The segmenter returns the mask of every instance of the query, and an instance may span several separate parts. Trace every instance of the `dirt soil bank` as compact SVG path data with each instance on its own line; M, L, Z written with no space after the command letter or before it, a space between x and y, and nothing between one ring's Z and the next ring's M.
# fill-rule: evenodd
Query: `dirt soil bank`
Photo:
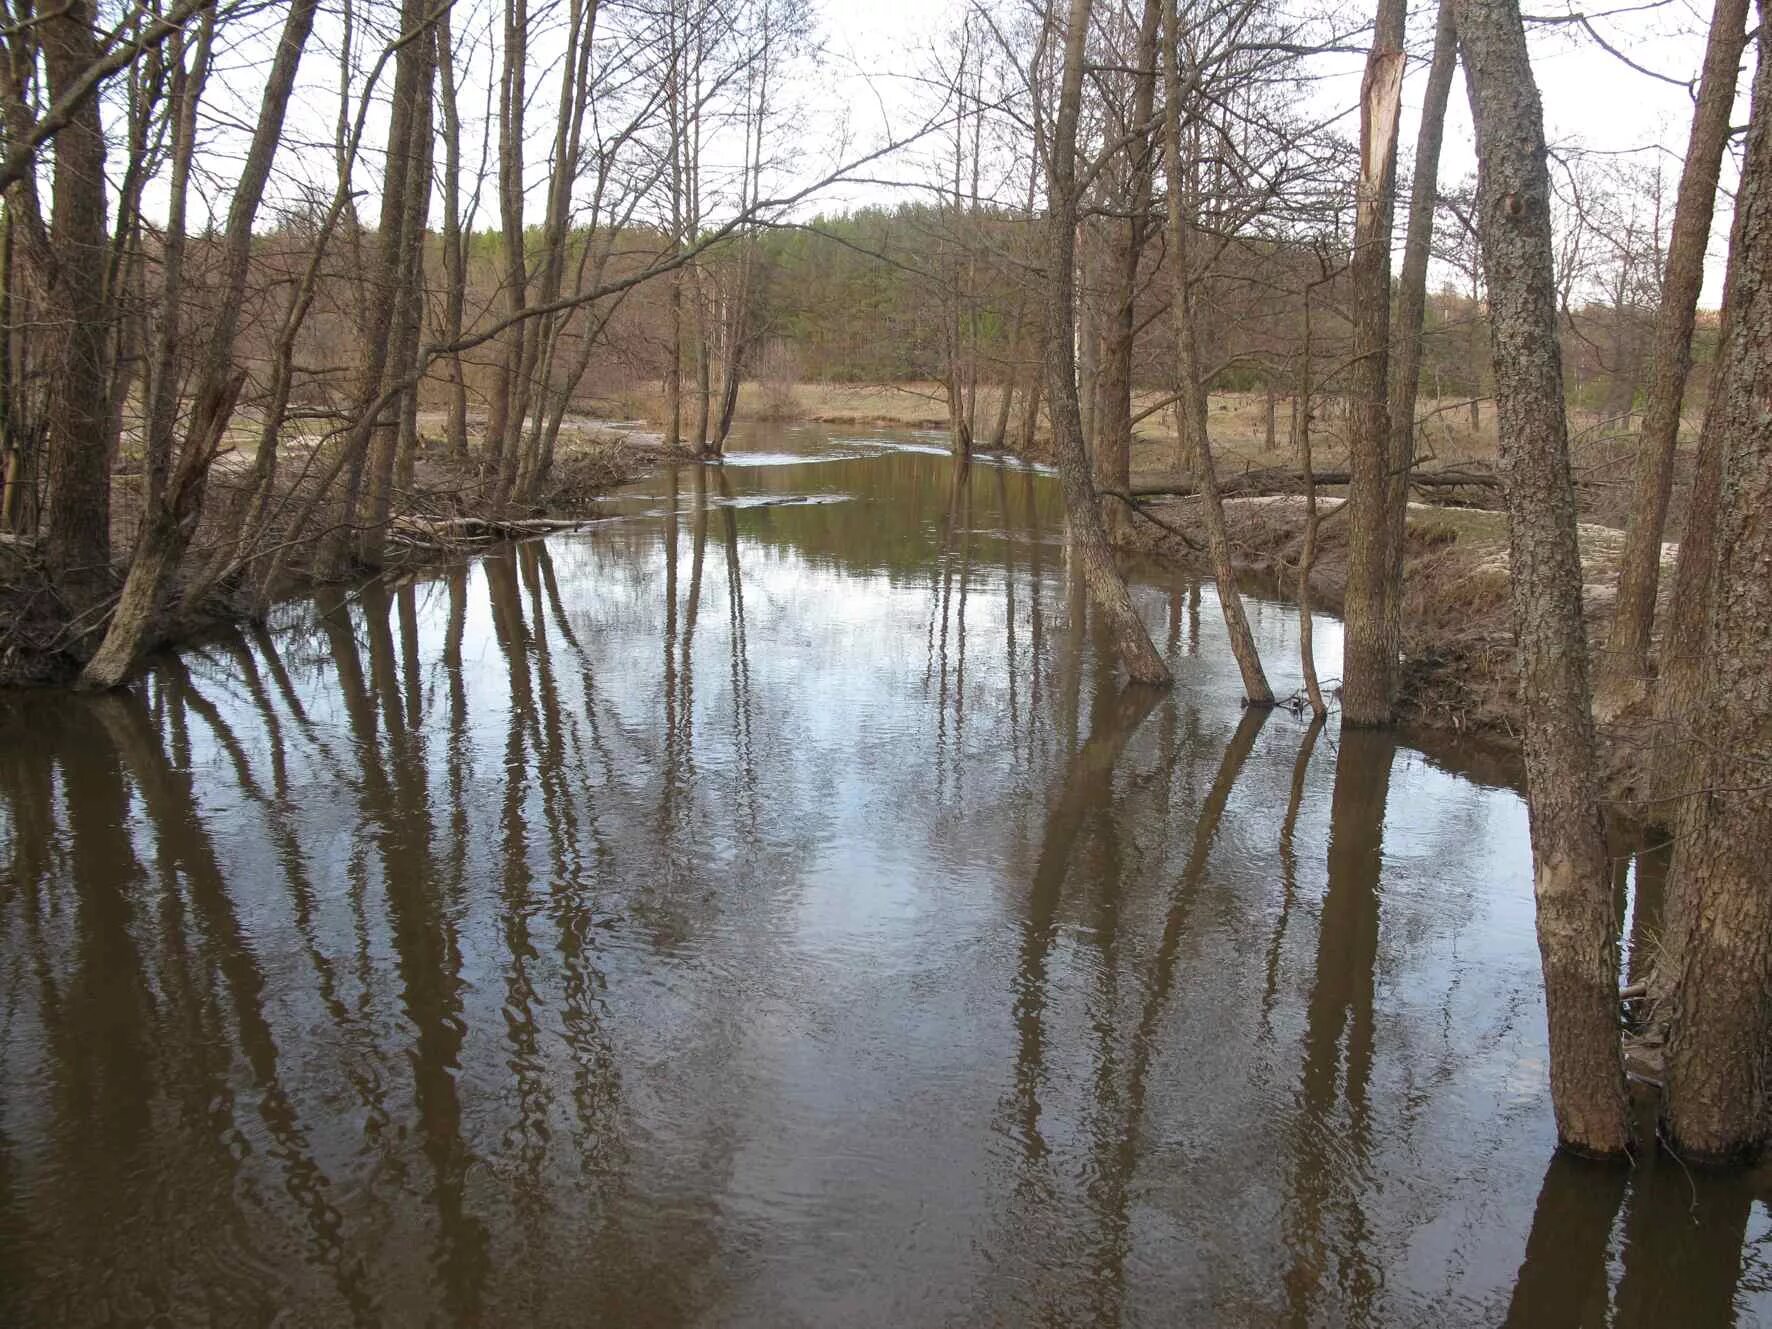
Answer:
M1517 748L1523 721L1516 680L1508 589L1506 514L1494 510L1411 504L1405 565L1404 659L1399 716L1405 725L1472 736ZM1226 515L1236 564L1249 589L1295 596L1305 520L1305 500L1299 495L1226 499ZM1183 531L1195 545L1203 545L1193 500L1173 499L1144 504L1152 520L1134 517L1122 524L1121 547L1181 563L1209 575L1206 555L1158 523ZM1645 715L1632 713L1598 731L1607 792L1621 812L1639 816L1651 735ZM1611 527L1582 522L1579 531L1584 572L1584 602L1589 642L1602 643L1609 628L1614 584L1624 533ZM1310 582L1312 608L1341 613L1347 573L1347 535L1339 496L1320 497L1318 551ZM1664 567L1670 571L1677 546L1664 546Z

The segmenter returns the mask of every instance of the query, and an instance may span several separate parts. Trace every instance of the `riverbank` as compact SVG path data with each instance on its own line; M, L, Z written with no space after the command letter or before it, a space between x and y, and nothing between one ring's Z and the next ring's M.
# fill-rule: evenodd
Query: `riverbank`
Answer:
M1501 511L1411 503L1404 571L1403 665L1400 682L1399 719L1405 725L1451 732L1517 747L1524 722L1513 652L1506 514ZM1297 494L1226 499L1225 506L1234 564L1248 587L1296 598L1306 519L1306 500ZM1121 526L1121 547L1181 564L1202 575L1211 574L1190 499L1168 498L1142 503L1143 517L1132 517ZM1639 709L1598 728L1607 795L1622 811L1641 816L1646 784L1644 763L1652 747L1651 719ZM1589 642L1603 642L1609 630L1622 531L1585 521L1578 526L1584 576L1584 604ZM1320 497L1318 545L1309 584L1313 610L1343 613L1349 548L1340 495ZM1664 545L1665 594L1678 546Z
M382 573L446 564L501 541L564 529L589 519L598 496L638 478L671 456L654 434L638 429L587 422L562 432L550 479L535 500L495 515L491 498L492 479L475 462L451 459L439 443L425 442L416 458L410 484L396 490ZM259 620L270 603L329 584L359 581L372 571L354 563L336 571L325 568L316 556L321 540L288 532L286 524L310 497L318 467L313 450L288 444L279 460L277 488L257 559L218 579L213 576L217 559L227 561L237 542L242 497L249 485L255 458L249 450L225 451L214 463L202 519L152 635L151 653L227 624ZM103 614L74 617L56 595L32 540L0 537L0 687L62 686L73 683L102 636ZM120 470L112 516L113 546L124 557L134 547L140 515L139 477ZM279 564L269 587L262 583L262 569L273 556ZM119 589L128 567L120 562L112 571ZM191 587L210 581L193 599Z

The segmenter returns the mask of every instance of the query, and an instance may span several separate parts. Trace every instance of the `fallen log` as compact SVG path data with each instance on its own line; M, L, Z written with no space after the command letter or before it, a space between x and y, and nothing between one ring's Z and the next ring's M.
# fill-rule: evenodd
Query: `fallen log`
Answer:
M1305 477L1301 471L1285 468L1261 468L1222 478L1218 486L1223 497L1258 496L1304 493ZM1491 489L1499 487L1499 477L1491 469L1451 469L1416 472L1409 481L1412 487L1428 489L1476 488ZM1133 499L1153 497L1192 497L1197 495L1197 486L1190 480L1169 479L1130 485L1125 496ZM1315 471L1314 480L1317 485L1346 485L1352 480L1348 470Z
M592 523L588 520L536 518L522 519L497 519L482 517L432 518L397 516L389 524L390 533L411 540L445 543L473 540L510 539L579 529Z

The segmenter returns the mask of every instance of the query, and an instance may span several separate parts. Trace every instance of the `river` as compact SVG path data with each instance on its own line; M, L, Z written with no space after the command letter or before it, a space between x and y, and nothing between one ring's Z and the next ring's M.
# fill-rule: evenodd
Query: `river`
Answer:
M1291 711L1244 712L1214 592L1162 567L1136 568L1134 598L1177 676L1170 693L1122 689L1067 566L1056 484L1029 466L980 460L959 485L938 438L778 427L744 433L724 468L667 468L611 498L588 530L501 549L465 566L281 606L269 627L227 634L158 661L130 694L0 696L0 1322L9 1325L1747 1325L1772 1321L1767 1177L1694 1177L1663 1156L1630 1173L1555 1158L1524 806L1505 758L1441 739L1317 729ZM1616 876L1632 945L1646 946L1666 853L1619 844ZM1294 608L1252 600L1251 622L1281 696L1299 686ZM1314 629L1325 675L1337 672L1339 623Z

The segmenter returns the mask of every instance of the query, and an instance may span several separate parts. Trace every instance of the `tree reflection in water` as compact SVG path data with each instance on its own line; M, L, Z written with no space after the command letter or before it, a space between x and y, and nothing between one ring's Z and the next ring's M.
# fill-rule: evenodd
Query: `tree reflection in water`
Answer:
M1761 1182L1692 1176L1661 1154L1628 1175L1553 1159L1523 816L1517 796L1467 746L1431 750L1239 708L1209 589L1153 575L1135 589L1179 679L1170 694L1121 687L1066 564L1057 496L1037 472L806 435L807 462L662 471L587 533L496 550L469 565L321 596L159 663L131 695L0 699L0 1312L5 1323L621 1323L1733 1324L1769 1313ZM1637 947L1654 936L1654 858L1621 875ZM1292 616L1251 606L1275 675L1292 655Z

